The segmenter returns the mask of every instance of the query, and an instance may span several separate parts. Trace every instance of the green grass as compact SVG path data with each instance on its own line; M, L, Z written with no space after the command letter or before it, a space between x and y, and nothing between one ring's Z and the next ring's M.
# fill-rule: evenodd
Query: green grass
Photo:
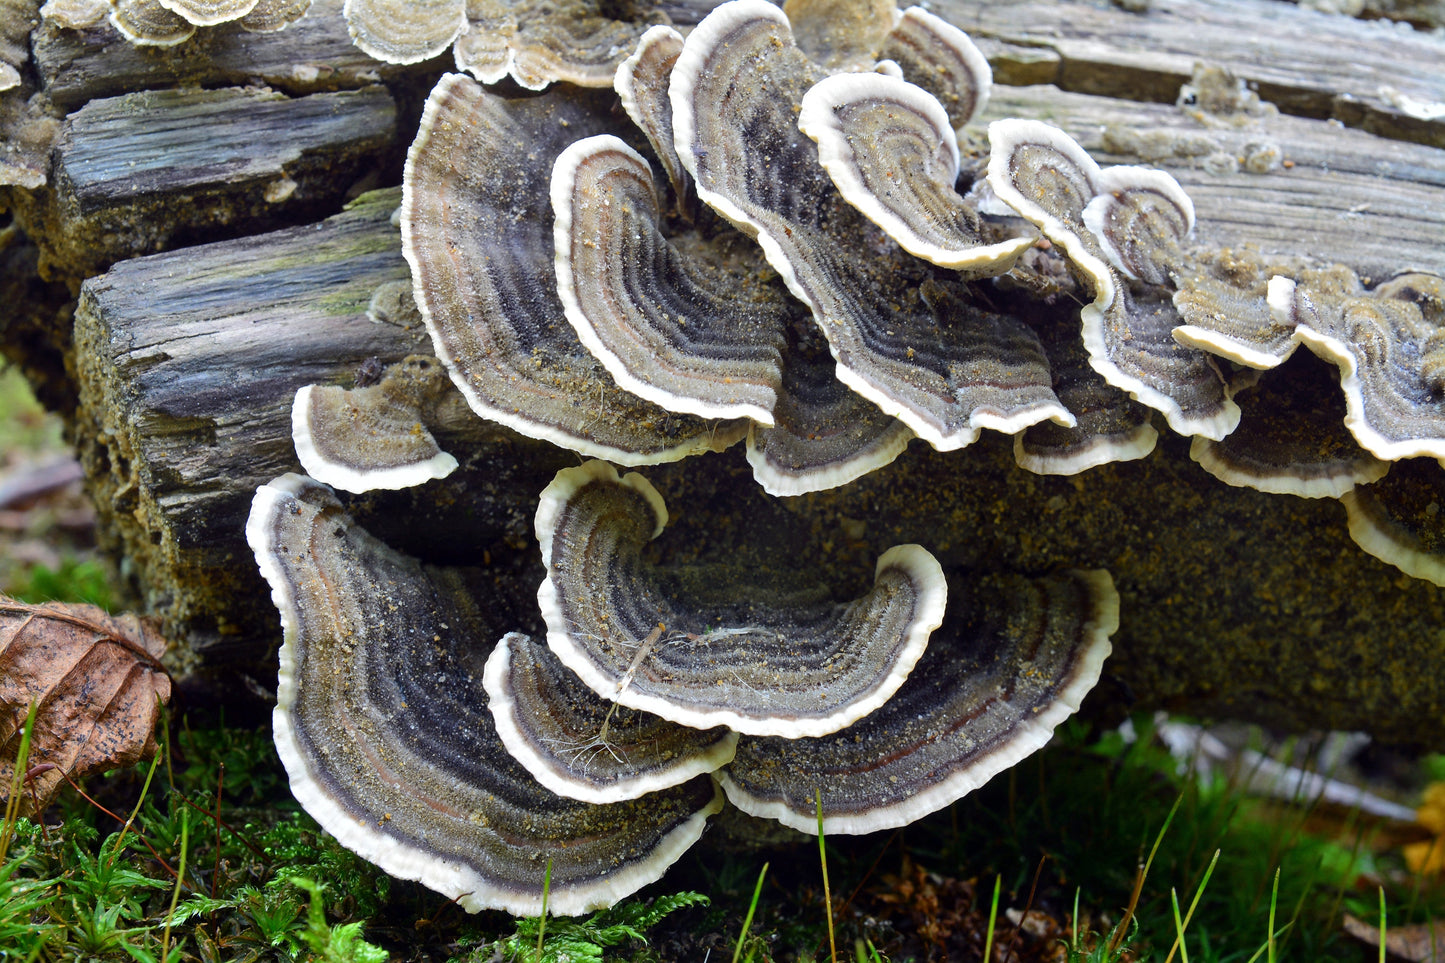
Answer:
M467 914L416 884L391 880L329 839L291 800L264 728L191 731L181 724L168 739L175 758L89 779L80 793L67 789L43 820L7 818L13 840L0 859L0 959L134 963L433 960L439 963L692 960L819 961L830 959L829 921L844 959L876 963L914 959L980 959L988 943L996 958L1028 963L1059 943L1069 963L1143 960L1188 963L1360 960L1362 951L1340 931L1343 911L1393 928L1442 910L1438 893L1400 874L1394 860L1348 838L1328 841L1303 831L1304 805L1281 817L1236 793L1227 781L1180 778L1173 759L1144 738L1128 747L1111 737L1092 742L1082 726L1069 727L1047 750L945 812L897 833L803 842L787 851L727 852L706 845L687 855L667 878L620 905L584 918L511 919L499 913ZM1017 933L1003 911L1028 906L1062 925L1042 943ZM823 889L823 852L833 888Z

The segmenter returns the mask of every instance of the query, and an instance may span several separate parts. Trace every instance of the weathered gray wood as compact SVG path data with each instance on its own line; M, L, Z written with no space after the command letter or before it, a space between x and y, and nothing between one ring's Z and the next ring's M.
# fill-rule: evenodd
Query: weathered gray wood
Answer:
M276 92L250 89L148 91L92 101L67 118L53 153L53 171L46 192L20 197L23 223L42 248L42 270L79 279L116 260L167 247L175 237L190 241L220 232L239 233L315 216L316 210L336 205L350 186L374 168L396 138L396 106L385 88L373 86L361 90L319 94L292 99Z
M299 470L290 438L290 406L297 387L314 382L351 382L357 368L369 359L391 362L430 346L424 330L372 322L365 312L377 286L409 277L392 217L400 192L393 190L367 194L344 212L318 224L123 262L83 286L75 331L81 409L75 422L80 451L102 519L102 530L130 561L149 608L196 651L213 653L233 641L254 642L274 632L275 617L241 535L253 488L285 471ZM480 419L457 417L458 431L439 431L444 443L476 444L497 434Z
M1203 124L1180 108L1062 92L1053 87L997 87L984 118L1027 117L1044 119L1068 132L1102 163L1145 163L1169 170L1189 193L1198 214L1197 240L1209 246L1254 245L1267 253L1308 256L1349 265L1363 275L1379 279L1405 269L1445 274L1445 149L1385 139L1327 121L1275 115L1234 124ZM1240 161L1265 144L1279 148L1285 164L1254 174L1241 162L1238 169L1212 173L1211 151Z
M1187 460L1187 441L1169 435L1150 459L1096 469L1076 478L1041 478L1014 467L1008 439L990 434L965 452L935 453L917 444L893 465L839 490L784 501L761 493L739 450L646 469L676 510L657 551L686 578L700 556L743 558L758 572L797 571L799 558L842 594L869 579L876 554L895 542L921 541L938 555L965 599L970 571L999 567L1043 571L1060 566L1106 567L1114 573L1124 614L1101 703L1120 705L1127 691L1142 705L1219 712L1287 725L1365 727L1388 738L1445 746L1445 675L1410 668L1445 663L1445 592L1369 558L1349 541L1341 505L1227 487ZM396 193L375 194L323 224L124 262L84 286L76 329L82 412L75 429L106 531L121 541L153 612L208 661L258 659L277 638L276 616L241 533L254 486L296 466L288 432L293 390L310 381L347 383L368 356L390 361L426 345L424 332L369 322L363 312L375 286L407 276L390 216ZM466 465L456 477L408 493L351 498L352 509L379 537L433 561L491 566L495 596L475 600L536 632L535 590L542 576L530 537L537 494L558 467L576 463L576 455L495 429L456 406L438 437Z
M107 21L79 32L45 23L33 38L33 58L44 90L61 110L70 111L93 99L178 84L212 87L261 83L295 96L322 91L359 88L371 83L391 82L436 72L437 63L405 67L383 64L365 55L351 43L341 11L342 0L315 0L305 17L283 30L272 33L248 33L235 24L200 30L189 40L173 48L138 47L127 42Z
M1032 56L1012 72L1009 48L995 48L1001 78L1009 82L1050 83L1075 92L1171 103L1199 61L1221 66L1249 82L1261 95L1288 113L1332 119L1391 138L1445 146L1445 115L1422 116L1445 106L1445 39L1390 22L1356 20L1270 0L1152 0L1143 13L1133 13L1102 0L1031 0L1003 4L988 0L938 0L931 9L979 38L993 39L1016 48L1038 48L1057 58Z

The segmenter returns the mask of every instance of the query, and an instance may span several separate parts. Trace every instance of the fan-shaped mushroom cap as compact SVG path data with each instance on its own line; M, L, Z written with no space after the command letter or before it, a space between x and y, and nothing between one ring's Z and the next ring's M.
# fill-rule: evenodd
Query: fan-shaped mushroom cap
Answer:
M257 0L157 0L161 5L196 26L212 26L239 19L247 15L257 4Z
M1111 384L1164 414L1175 431L1220 439L1238 424L1239 413L1213 366L1201 352L1178 343L1171 334L1180 321L1167 292L1157 287L1133 293L1108 259L1109 251L1136 272L1161 250L1160 240L1172 226L1192 225L1192 206L1168 175L1140 168L1119 167L1102 170L1077 143L1057 129L1037 121L1009 119L990 123L991 154L987 179L998 197L1040 228L1090 280L1095 300L1081 311L1083 338L1093 366ZM1097 197L1112 196L1089 217L1107 232L1116 226L1127 231L1148 224L1148 232L1124 234L1105 245L1085 223L1085 208Z
M673 138L671 105L668 94L671 72L684 42L681 34L670 26L658 25L650 28L641 36L633 52L619 65L613 80L613 85L627 114L644 133L663 166L680 206L685 205L690 191L690 180L678 157Z
M905 79L929 92L944 108L954 129L959 129L980 114L987 105L992 83L992 73L987 59L962 30L921 7L913 6L904 10L878 51L878 57L897 63Z
M279 31L302 18L310 8L312 0L259 0L250 12L240 19L239 24L246 31L257 33L267 33Z
M872 227L840 197L816 160L816 147L796 128L796 114L804 93L825 75L793 43L786 16L764 0L733 0L716 8L688 37L672 73L673 126L679 157L694 179L701 200L756 239L791 291L808 305L831 347L839 379L939 449L957 448L972 442L984 426L1012 432L1046 419L1071 420L1049 388L1046 363L1022 378L1016 370L1003 377L995 368L997 357L977 354L978 342L939 336L972 329L975 309L962 296L921 297L923 282L943 285L929 268L881 239L865 249L859 242L876 236Z
M820 793L825 834L872 832L904 825L955 801L1044 745L1097 681L1118 625L1118 597L1107 572L1077 571L1032 581L1019 577L984 579L951 604L949 617L910 678L885 706L847 729L818 739L742 738L735 759L717 775L732 802L747 813L776 819L802 832L817 833L816 801Z
M719 424L669 413L618 388L599 362L587 352L568 323L556 289L555 248L548 190L552 162L571 141L605 131L612 97L567 90L514 101L491 95L469 77L445 75L429 98L406 164L401 222L404 253L412 268L415 295L439 356L474 412L530 436L624 464L653 463L726 447L746 434L745 422Z
M747 586L747 574L719 573L711 587L712 600L691 598L666 573L644 565L639 553L662 529L668 516L659 493L635 472L620 479L612 466L596 461L561 472L542 494L535 529L548 575L538 593L552 651L599 696L699 729L723 724L743 733L795 737L826 734L848 725L885 703L907 676L942 618L947 589L937 561L918 545L895 546L879 557L872 591L847 606L782 598L767 586Z
M299 802L340 842L397 877L417 880L473 909L494 908L523 916L541 912L545 870L551 862L549 910L572 916L610 904L654 880L701 835L706 817L720 808L721 796L705 776L639 800L598 806L559 798L532 779L504 750L482 699L485 615L458 573L427 569L383 545L355 526L328 489L302 476L286 475L257 490L246 533L282 618L281 672L273 723L277 747Z
M653 18L639 23L612 19L603 13L603 3L593 0L467 0L468 28L453 47L457 67L484 83L494 83L509 75L521 86L537 91L556 81L587 87L611 87L616 69L644 31L657 20Z
M40 13L43 19L63 29L84 29L94 26L109 15L111 8L110 0L48 0L41 8Z
M408 64L427 60L446 51L467 28L467 0L346 0L343 11L353 43L367 55L387 63Z
M818 143L819 160L844 198L913 255L976 277L1003 274L1034 241L1031 236L990 244L982 237L977 214L954 188L959 174L959 154L953 126L941 103L922 88L895 77L877 73L847 73L824 78L804 95L797 126Z
M501 639L487 662L484 682L497 731L506 749L543 785L562 796L597 804L623 801L682 784L699 775L714 771L733 757L739 735L724 728L701 730L683 726L601 699L560 663L550 650L521 633L510 633Z
M1362 449L1344 426L1345 404L1331 370L1310 354L1297 355L1269 373L1257 375L1254 384L1235 394L1243 412L1239 428L1219 442L1197 436L1191 443L1190 456L1209 473L1227 484L1310 498L1339 497L1357 485L1372 482L1384 476L1390 466Z
M1205 350L1251 368L1271 369L1290 356L1297 346L1292 318L1271 304L1271 289L1276 300L1284 296L1277 282L1289 279L1275 277L1268 264L1251 252L1225 250L1214 252L1197 252L1186 269L1176 277L1178 288L1172 299L1183 323L1172 334L1180 343Z
M1347 510L1350 535L1363 550L1412 576L1445 587L1445 467L1429 459L1410 459L1392 464L1388 475L1373 484L1359 486L1340 497Z
M325 484L351 492L407 488L449 475L458 465L456 458L442 451L425 425L424 412L429 412L450 388L441 366L432 358L414 355L389 369L378 384L348 390L337 386L308 385L297 391L292 410L292 437L299 461L311 477Z
M749 264L751 257L708 256L708 246L698 237L686 256L663 236L661 206L648 161L614 135L598 135L574 142L557 157L551 180L558 292L568 318L584 346L604 364L619 386L666 409L711 418L748 418L769 425L781 382L783 327L792 308L785 292L775 289Z
M1055 310L1036 305L1030 318L1049 358L1056 394L1077 420L1072 427L1049 422L1034 425L1014 436L1014 461L1024 469L1043 475L1073 475L1107 463L1140 459L1153 452L1159 435L1151 422L1152 411L1109 385L1093 367L1078 333L1078 317L1068 306L1073 301L1065 296Z
M1392 461L1419 456L1445 458L1445 280L1429 274L1408 274L1381 285L1372 293L1365 293L1352 273L1343 272L1335 283L1324 277L1296 285L1288 305L1295 323L1295 337L1319 356L1337 365L1347 406L1346 424L1362 446L1381 459Z
M164 7L159 0L114 0L110 16L111 22L122 35L133 44L155 46L173 46L182 43L194 35L196 27L184 18Z
M771 427L753 424L747 437L747 457L757 481L770 495L789 496L839 487L891 462L903 452L914 435L910 429L837 381L825 341L809 319L807 326L792 325L779 399L773 411L774 423Z

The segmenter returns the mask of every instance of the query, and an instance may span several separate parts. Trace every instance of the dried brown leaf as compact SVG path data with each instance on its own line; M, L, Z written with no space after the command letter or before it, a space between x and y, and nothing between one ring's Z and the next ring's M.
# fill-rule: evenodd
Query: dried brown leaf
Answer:
M1445 922L1430 923L1387 927L1385 942L1387 951L1392 957L1417 963L1440 963L1445 960ZM1344 920L1344 929L1352 936L1371 947L1378 948L1380 943L1379 921L1366 921L1346 913Z
M30 703L38 705L21 805L22 813L46 804L65 780L134 763L155 753L154 731L161 704L170 699L171 681L160 660L167 643L148 622L133 615L114 617L93 605L51 603L32 606L0 595L0 793L8 793Z

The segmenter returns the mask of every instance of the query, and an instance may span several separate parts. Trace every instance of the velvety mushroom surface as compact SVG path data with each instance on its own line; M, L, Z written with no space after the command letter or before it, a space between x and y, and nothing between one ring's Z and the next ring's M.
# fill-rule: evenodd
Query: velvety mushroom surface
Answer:
M877 230L841 197L819 162L816 147L796 126L805 92L828 74L795 45L786 15L763 0L734 0L716 8L688 37L671 76L674 143L704 202L755 238L792 293L809 306L837 362L837 378L940 450L972 444L984 426L1011 433L1043 420L1072 421L1050 389L1047 365L1033 333L1015 319L988 316L956 278L940 272L886 242L861 255L855 246ZM1004 334L1002 341L973 336L982 326Z
M1100 168L1086 152L1058 129L1037 121L1005 120L990 124L989 184L998 197L1036 225L1053 243L1059 245L1086 278L1094 299L1081 312L1083 338L1092 365L1109 383L1164 414L1171 426L1182 434L1221 438L1237 425L1239 414L1216 370L1203 353L1176 341L1172 335L1180 320L1169 290L1156 283L1166 275L1170 257L1193 222L1192 204L1171 177L1162 172L1133 167ZM1135 289L1126 282L1128 274L1145 283ZM1086 218L1086 208L1097 200L1102 202Z
M713 597L686 591L664 571L645 565L640 554L665 526L668 514L659 492L637 473L620 478L610 465L596 461L560 472L541 496L535 531L548 574L538 594L551 650L599 696L698 729L724 725L743 733L795 737L822 735L845 727L887 702L909 674L943 616L947 587L936 559L918 545L897 545L878 558L873 591L847 605L784 596L767 584L750 584L746 573L719 568Z
M298 459L309 476L327 485L352 492L407 488L449 475L458 465L456 458L442 451L425 425L426 417L450 388L443 370L431 357L412 356L386 372L378 384L347 389L332 385L308 385L297 391L292 410L292 436Z
M547 647L515 631L503 637L488 660L483 681L500 738L510 754L543 785L560 795L593 803L617 802L681 784L698 775L712 772L732 759L739 735L723 727L701 730L678 725L600 698L560 663Z
M842 732L816 739L742 738L735 759L718 775L730 801L751 814L774 818L799 831L816 833L820 796L824 833L865 833L902 826L955 801L1047 743L1057 725L1074 712L1098 679L1118 625L1118 597L1108 573L1079 571L1033 580L1017 577L976 579L956 577L948 615L910 679L884 707Z
M342 11L353 43L368 56L390 63L407 64L430 59L446 51L467 27L467 1L462 0L346 0Z
M746 424L709 421L665 411L620 388L576 337L557 294L549 187L552 161L573 141L607 130L612 95L553 90L533 98L510 100L488 93L472 79L454 74L445 76L430 95L406 165L401 221L404 253L412 268L415 295L439 356L476 413L533 437L629 465L671 460L702 451L725 448L745 435Z
M427 569L384 545L353 524L329 489L299 475L286 475L257 490L246 533L281 615L284 639L273 731L295 795L311 815L343 844L398 877L417 880L473 910L493 908L535 916L542 908L544 875L551 860L549 910L571 916L613 903L656 878L701 835L706 818L721 806L721 796L706 776L637 800L601 806L560 798L533 779L504 749L483 698L481 682L494 631L484 607L486 579L471 582L458 570Z
M1353 273L1341 269L1331 277L1321 273L1316 280L1281 286L1278 296L1295 323L1295 338L1340 369L1340 385L1347 403L1346 423L1361 445L1385 461L1421 456L1445 458L1445 280L1429 274L1405 274L1366 293Z

